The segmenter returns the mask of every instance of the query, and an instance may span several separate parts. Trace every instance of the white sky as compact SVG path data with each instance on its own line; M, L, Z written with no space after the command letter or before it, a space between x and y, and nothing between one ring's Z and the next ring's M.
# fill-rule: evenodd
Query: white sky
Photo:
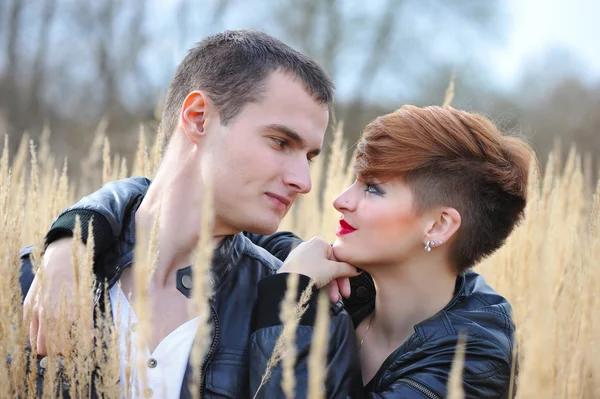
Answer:
M506 41L495 48L490 47L485 52L491 56L489 66L498 76L498 83L509 87L518 83L522 70L527 63L538 61L552 48L561 48L574 55L578 65L586 73L585 80L600 81L600 0L501 0L506 2L506 7L509 15L506 30ZM197 40L195 37L193 42L186 43L184 48L178 49L174 55L174 66L178 63L188 46ZM179 0L156 0L160 4L179 4ZM229 13L229 17L235 20L235 13ZM502 1L500 0L471 0L475 1ZM242 27L236 25L226 27Z
M499 48L494 51L494 68L500 76L510 84L517 78L522 67L527 62L540 57L550 48L557 45L565 48L576 55L582 66L588 69L589 77L595 80L600 79L600 0L507 0L512 19L511 25L507 28L508 36L505 48Z

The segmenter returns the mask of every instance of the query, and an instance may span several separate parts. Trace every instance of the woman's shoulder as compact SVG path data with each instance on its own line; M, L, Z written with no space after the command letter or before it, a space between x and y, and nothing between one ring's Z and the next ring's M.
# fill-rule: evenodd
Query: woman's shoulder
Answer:
M507 299L494 290L487 282L483 276L472 270L468 270L463 276L463 287L459 295L461 297L461 301L457 304L456 309L475 309L495 306L507 312L511 313L511 306Z
M463 275L457 284L457 292L450 304L434 317L416 326L415 330L422 344L441 342L456 342L461 331L467 334L467 339L471 344L470 348L476 348L478 343L492 346L498 349L507 359L511 359L514 342L514 336L515 326L511 317L511 307L509 302L488 285L484 278L476 272L470 271Z

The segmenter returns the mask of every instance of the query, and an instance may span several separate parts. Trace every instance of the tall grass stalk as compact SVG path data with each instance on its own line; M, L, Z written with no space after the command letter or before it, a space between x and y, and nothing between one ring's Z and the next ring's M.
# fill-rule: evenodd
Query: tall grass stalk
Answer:
M319 292L317 313L310 353L308 362L309 380L309 397L316 399L325 399L325 380L327 372L326 363L327 365L327 354L329 334L330 318L329 312L330 310L330 301L326 290L324 289Z
M499 293L508 298L512 305L512 316L517 326L515 347L518 346L519 378L512 386L517 398L560 397L595 398L600 396L600 240L600 182L590 184L590 160L571 149L566 160L557 152L552 153L542 171L532 168L528 191L529 199L524 219L499 251L475 267ZM4 137L0 163L0 355L10 356L11 362L0 362L0 397L31 397L35 384L35 374L28 371L27 362L35 363L35 352L26 352L28 322L23 320L19 284L20 262L18 250L26 245L37 245L33 259L34 269L40 264L44 235L57 212L72 204L77 197L98 188L108 176L152 175L160 161L158 136L149 155L144 134L141 128L138 150L128 171L126 158L116 155L108 160L103 149L107 120L99 124L89 155L82 164L81 181L69 180L67 160L60 160L59 166L46 143L51 132L45 131L36 151L27 134L22 136L18 150L13 154L8 153L8 138ZM111 320L96 319L96 329L91 328L94 287L90 251L93 240L88 242L87 253L73 249L77 285L67 304L62 303L56 319L43 320L57 333L50 338L46 387L49 391L63 379L70 381L70 390L77 398L90 390L91 370L100 370L101 379L98 388L105 398L120 396L122 383L118 384L117 335ZM317 234L332 240L338 215L331 207L331 201L352 179L350 154L339 126L334 132L329 161L316 160L311 167L314 185L313 192L301 199L281 226L299 233L305 240ZM211 294L210 258L213 254L208 235L202 234L194 264L193 293L191 315L201 315L205 324L198 330L193 357L195 371L200 369L211 333L209 298ZM156 258L150 233L140 240L135 255L135 309L140 321L148 320L151 288L146 285ZM319 397L324 373L318 371L317 352L320 359L327 350L317 344L324 334L316 331L314 345L311 349L310 394ZM272 369L285 355L284 339L279 339L262 382L270 379ZM302 317L310 288L295 306L295 321ZM65 347L59 369L59 355L56 348ZM41 268L37 273L43 284L44 272ZM102 173L109 164L111 173ZM30 343L35 351L36 342L33 338ZM195 384L204 377L197 374Z
M212 310L210 300L213 293L213 283L211 263L215 246L213 236L214 217L213 212L213 186L209 183L204 186L200 232L200 237L196 249L192 270L192 296L189 306L189 311L191 316L200 318L200 320L192 348L191 363L193 370L190 389L194 398L200 398L200 391L197 387L201 386L201 382L203 378L202 369L203 361L209 349L213 335L213 327Z

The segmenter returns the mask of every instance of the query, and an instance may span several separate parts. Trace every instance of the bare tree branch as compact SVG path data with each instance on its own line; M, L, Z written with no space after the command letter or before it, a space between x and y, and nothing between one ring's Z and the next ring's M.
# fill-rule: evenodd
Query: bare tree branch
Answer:
M212 15L211 21L210 23L213 29L221 24L225 15L233 2L232 0L217 0L217 5L216 3L215 9Z
M33 63L31 84L29 89L28 102L28 108L33 116L39 115L39 117L43 117L43 97L46 72L46 61L50 39L50 32L56 8L56 0L45 0L42 11L42 16L37 43L39 43Z
M23 10L24 0L13 0L9 7L7 28L7 45L6 49L7 69L3 91L8 95L2 99L5 103L4 106L8 109L7 116L8 122L15 130L20 131L23 129L19 112L21 101L21 97L17 87L17 73L19 66L19 56L17 48L21 33L20 17Z
M324 6L324 14L326 18L327 31L327 35L324 42L321 60L322 64L332 77L333 80L336 81L336 56L340 53L340 49L342 42L342 31L341 27L342 23L342 19L340 13L338 0L323 0Z

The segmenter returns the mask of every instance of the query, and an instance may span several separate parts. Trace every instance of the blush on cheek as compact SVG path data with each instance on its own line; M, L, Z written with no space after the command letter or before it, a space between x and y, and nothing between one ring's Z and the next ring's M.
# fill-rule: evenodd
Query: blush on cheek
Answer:
M370 217L371 220L369 224L370 236L369 241L377 246L386 245L395 245L404 239L414 235L417 225L417 218L412 214L411 210L396 206L395 209L387 209L387 212L372 213Z

